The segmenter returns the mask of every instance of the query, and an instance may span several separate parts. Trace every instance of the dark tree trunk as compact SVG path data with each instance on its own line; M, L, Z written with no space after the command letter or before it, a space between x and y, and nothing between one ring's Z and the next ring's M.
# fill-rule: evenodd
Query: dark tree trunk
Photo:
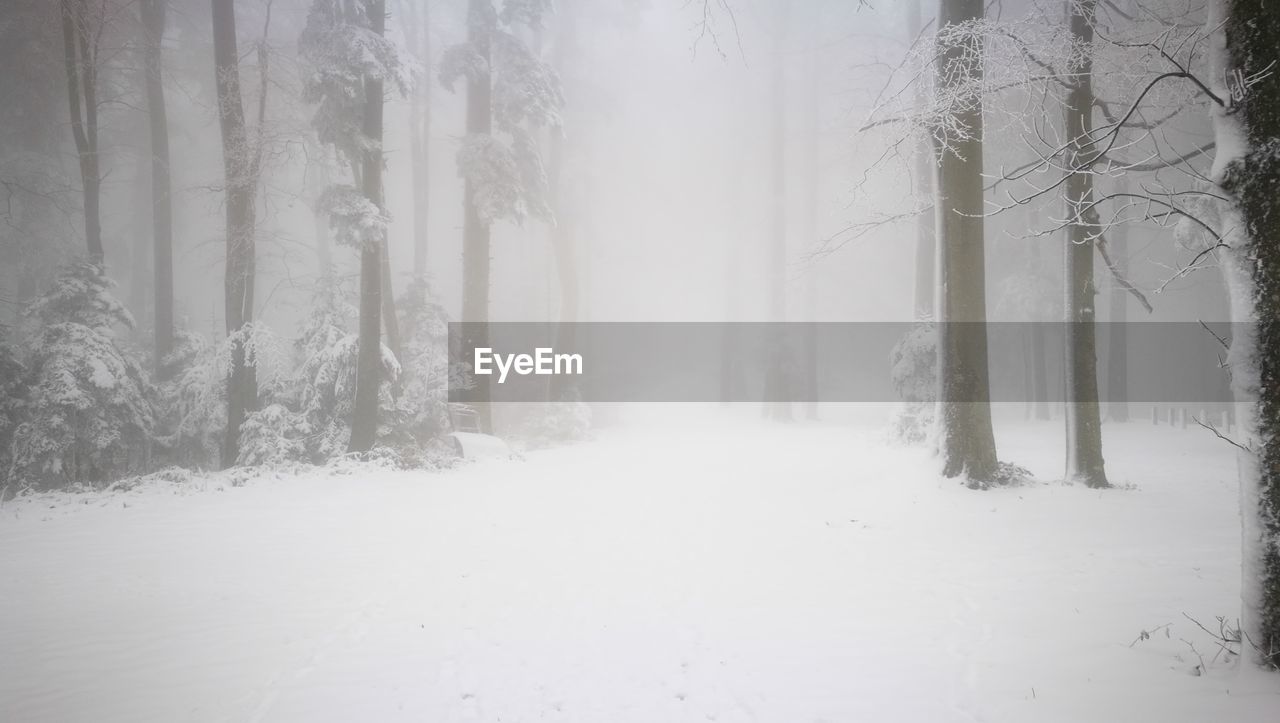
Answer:
M933 140L938 161L936 216L941 283L938 365L940 379L939 432L944 477L965 477L970 486L981 487L996 479L998 465L990 413L986 319L983 202L983 134L981 97L971 97L954 110L954 121L965 133L952 136L943 128L934 128ZM979 60L982 52L980 41L970 38L956 43L947 43L938 48L938 83L945 92L953 86L977 81L982 71ZM941 0L938 18L940 27L980 19L983 15L983 0Z
M1248 86L1220 90L1231 106L1214 111L1219 157L1215 160L1214 175L1239 216L1226 224L1233 229L1227 279L1236 292L1249 292L1249 305L1232 309L1235 321L1254 321L1252 335L1243 329L1237 332L1231 355L1233 384L1239 401L1251 403L1253 455L1241 456L1241 500L1243 524L1243 630L1256 662L1270 669L1280 668L1280 199L1274 190L1280 186L1280 157L1273 150L1280 145L1280 75L1270 71L1280 62L1280 14L1268 0L1217 0L1207 27L1225 34L1225 47L1215 52L1214 78L1253 79ZM1233 293L1237 301L1243 294Z
M1110 307L1108 331L1108 415L1112 422L1129 422L1129 411L1127 385L1128 370L1127 317L1129 292L1113 276L1110 286ZM1109 233L1107 243L1117 272L1128 277L1128 226L1122 223Z
M474 348L488 346L487 333L483 326L489 319L490 251L490 225L480 217L476 206L474 185L469 179L465 185L464 194L462 322L474 322L463 341L462 352L464 362L470 364L474 358ZM486 73L469 79L467 87L466 128L469 136L486 135L491 132L491 77ZM488 68L490 53L490 40L485 19L493 12L489 0L469 0L468 39ZM476 376L471 398L475 403L479 428L486 433L493 432L488 378Z
M241 96L234 0L212 0L212 11L217 94L226 186L226 258L224 292L226 330L231 340L231 369L228 387L228 422L222 449L224 466L234 465L238 456L240 427L247 413L257 407L256 371L246 360L244 329L253 319L256 211L255 206L256 178Z
M141 336L143 332L142 323L149 315L149 302L152 290L151 276L151 265L153 226L151 195L151 158L148 130L144 121L135 124L136 131L133 146L135 152L134 167L135 171L131 190L130 229L129 249L130 279L128 294L129 298L128 307L140 325L134 331ZM139 87L145 90L145 78L139 73Z
M1095 488L1107 487L1102 448L1094 320L1097 291L1094 275L1094 240L1090 235L1097 230L1089 222L1088 208L1093 201L1093 176L1088 171L1072 173L1066 182L1067 219L1064 273L1064 307L1066 326L1065 351L1066 385L1065 415L1066 433L1066 478ZM1065 122L1067 137L1073 144L1069 165L1073 168L1084 168L1097 153L1091 143L1093 102L1091 53L1086 51L1071 68ZM1072 38L1078 47L1090 48L1093 41L1096 0L1069 0Z
M164 360L172 350L174 338L172 216L169 145L166 108L162 72L162 42L165 26L166 0L141 0L140 10L144 29L144 56L151 153L151 177L153 265L155 346L154 360L157 378L164 381L170 375Z
M349 451L357 452L370 450L376 441L380 384L382 380L381 345L380 333L382 324L384 260L386 238L368 244L361 250L360 298L356 395L354 404ZM366 77L364 83L365 98L362 131L373 147L365 150L362 161L361 182L365 197L381 208L384 204L382 183L383 89L381 81ZM371 30L380 36L385 32L385 6L383 0L375 0L366 6Z
M92 38L91 20L85 0L61 0L60 8L68 98L72 129L78 157L83 193L83 215L88 255L91 263L102 265L105 261L101 230L100 210L101 178L99 171L96 43Z

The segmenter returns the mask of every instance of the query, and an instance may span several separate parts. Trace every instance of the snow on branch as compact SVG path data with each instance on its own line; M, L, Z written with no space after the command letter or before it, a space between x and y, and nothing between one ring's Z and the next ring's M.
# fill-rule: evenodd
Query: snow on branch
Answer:
M336 243L359 249L375 247L386 239L390 216L351 185L335 184L326 189L321 195L317 203L317 211L328 215Z

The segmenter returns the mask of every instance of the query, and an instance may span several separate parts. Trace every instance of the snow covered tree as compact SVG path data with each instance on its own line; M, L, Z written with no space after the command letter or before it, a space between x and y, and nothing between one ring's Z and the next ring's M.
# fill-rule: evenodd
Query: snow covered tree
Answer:
M970 486L983 487L997 479L998 465L990 413L986 323L983 200L983 65L982 0L942 0L939 11L935 93L946 98L945 111L931 132L937 161L937 227L941 281L939 304L940 322L938 340L940 395L938 416L940 449L945 477L963 477Z
M23 420L13 434L10 480L24 487L54 488L73 483L98 483L141 470L148 460L154 417L151 394L141 367L117 343L114 326L133 327L132 315L109 293L112 286L99 265L84 263L71 265L48 292L36 300L27 311L38 323L25 378L28 390Z
M304 97L318 107L312 122L322 142L333 145L352 172L354 184L334 186L322 196L321 204L334 223L337 241L360 249L361 270L358 368L355 405L352 411L350 450L367 451L377 441L379 397L383 368L381 334L383 311L392 289L383 287L389 276L386 254L386 215L382 181L383 90L388 82L403 93L408 89L408 73L395 45L385 38L385 3L381 0L315 0L299 42L299 53L311 69L305 82ZM386 314L389 329L394 328L394 313Z
M15 431L20 423L25 400L25 384L27 375L16 348L6 340L0 340L0 469L6 472L5 477L0 477L0 481L4 480L11 465L12 446Z
M174 348L164 360L166 374L158 389L159 439L166 462L184 467L211 468L219 466L222 442L226 426L227 383L229 354L221 354L224 348L215 345L202 335L186 330L178 330L175 334Z
M398 303L405 317L405 333L401 387L396 406L402 410L405 432L420 445L429 444L449 432L448 392L450 369L448 319L443 307L432 294L425 278L416 277Z
M247 130L241 92L234 0L212 0L215 70L226 192L226 255L224 299L226 329L229 338L238 338L246 325L252 325L255 277L256 194L259 168L256 150ZM237 457L240 426L246 414L257 406L257 373L247 361L245 351L238 343L232 348L232 365L228 380L227 426L223 446L223 465L232 465Z
M1242 631L1258 663L1271 669L1280 668L1280 198L1275 191L1280 182L1280 71L1280 46L1280 14L1264 0L1213 0L1207 26L1211 35L1211 84L1193 79L1211 99L1217 149L1212 175L1229 205L1222 240L1234 320L1249 324L1237 326L1230 353L1233 385L1239 400L1250 403L1244 429L1251 431L1252 453L1241 453L1241 495L1244 530Z
M450 91L459 79L467 80L466 136L457 154L458 173L464 178L463 279L462 322L488 322L489 316L490 266L490 225L499 219L520 222L531 215L549 220L553 216L547 200L547 179L533 132L542 127L559 128L563 99L557 74L528 48L519 35L520 28L539 29L550 0L506 0L499 12L490 0L469 0L467 15L468 40L447 48L440 61L439 80ZM478 383L474 394L482 430L491 431L487 385ZM486 346L482 328L472 328L461 350L461 359L471 359L473 348Z

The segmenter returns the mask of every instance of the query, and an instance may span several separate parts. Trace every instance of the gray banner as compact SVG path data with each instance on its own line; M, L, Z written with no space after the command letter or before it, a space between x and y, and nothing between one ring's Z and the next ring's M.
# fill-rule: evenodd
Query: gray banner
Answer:
M1062 362L1068 323L921 324L917 323L594 323L569 324L527 323L450 323L450 351L458 372L450 378L449 399L456 402L485 401L502 402L533 402L565 397L594 402L854 402L931 401L935 396L935 341L940 334L986 335L989 360L989 402L1080 401L1067 395ZM1186 404L1230 402L1229 376L1224 364L1228 345L1239 329L1230 323L1095 323L1099 401Z

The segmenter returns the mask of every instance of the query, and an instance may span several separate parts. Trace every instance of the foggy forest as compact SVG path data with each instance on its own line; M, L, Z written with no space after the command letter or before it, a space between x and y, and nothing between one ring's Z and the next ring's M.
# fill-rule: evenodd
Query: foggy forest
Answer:
M0 710L1 721L534 721L631 722L1054 721L1280 721L1280 8L1263 0L0 0Z

